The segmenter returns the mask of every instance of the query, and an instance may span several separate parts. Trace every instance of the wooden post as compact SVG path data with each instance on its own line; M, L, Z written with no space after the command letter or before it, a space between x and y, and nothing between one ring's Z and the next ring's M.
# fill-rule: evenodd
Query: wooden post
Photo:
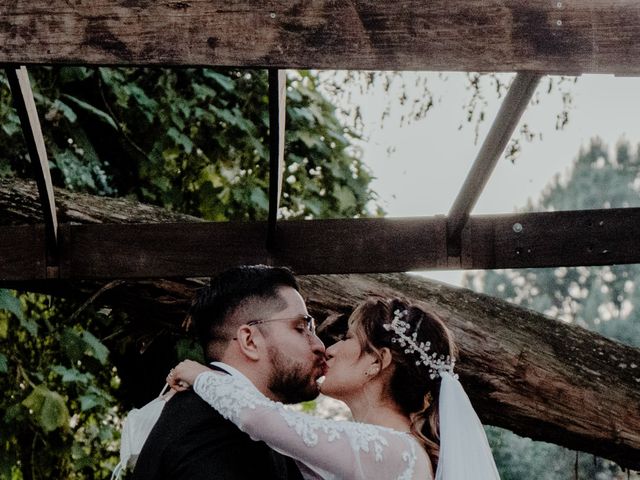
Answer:
M47 262L47 277L56 278L58 274L57 264L58 248L58 226L55 202L45 145L27 70L23 65L19 67L9 67L5 69L9 82L15 106L20 119L23 133L32 165L40 197L41 209L44 219Z
M269 174L269 205L267 239L267 249L273 250L275 246L276 225L282 189L283 172L285 167L284 154L286 110L286 71L277 69L269 69L268 73L269 79L269 123L270 127L269 134L270 167Z

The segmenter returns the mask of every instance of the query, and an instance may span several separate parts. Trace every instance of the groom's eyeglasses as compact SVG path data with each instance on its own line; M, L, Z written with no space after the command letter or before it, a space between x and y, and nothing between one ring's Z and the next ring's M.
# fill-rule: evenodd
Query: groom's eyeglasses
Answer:
M250 326L272 322L279 321L288 321L299 320L304 326L308 333L315 335L316 331L316 324L315 319L310 315L306 314L294 317L284 318L271 319L259 320L253 320L246 323L246 325Z

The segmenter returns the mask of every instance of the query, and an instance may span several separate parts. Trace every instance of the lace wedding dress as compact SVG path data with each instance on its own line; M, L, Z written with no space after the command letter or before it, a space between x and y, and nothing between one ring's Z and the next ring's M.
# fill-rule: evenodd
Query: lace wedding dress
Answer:
M374 425L345 421L328 420L289 410L281 403L272 401L259 392L249 380L239 375L229 375L213 372L204 372L198 376L193 386L195 392L222 415L236 425L253 439L263 441L275 450L296 460L304 478L311 480L321 479L332 480L342 479L429 480L433 478L429 460L425 451L413 436L408 433Z

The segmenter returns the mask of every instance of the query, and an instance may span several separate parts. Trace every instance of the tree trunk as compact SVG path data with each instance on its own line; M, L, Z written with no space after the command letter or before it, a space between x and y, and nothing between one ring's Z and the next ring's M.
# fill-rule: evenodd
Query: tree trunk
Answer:
M323 321L319 331L327 341L345 326L346 316L357 303L371 293L398 296L425 302L444 319L453 332L460 348L460 359L457 365L461 380L484 423L506 428L518 434L583 451L614 460L624 467L640 469L640 350L614 342L579 327L563 323L495 298L404 274L381 275L329 275L300 277L302 288L311 312ZM161 329L179 331L192 294L203 283L196 279L177 281L159 279L141 282L113 282L100 290L101 286L94 283L50 283L35 285L12 285L17 288L33 288L65 294L98 292L95 302L105 303L135 319L126 335L148 335ZM194 218L169 213L157 208L123 201L55 191L61 221L95 222L158 221L199 221ZM35 187L21 181L0 179L0 221L6 224L37 220L38 208Z
M138 203L122 198L109 198L71 192L60 188L54 188L58 222L83 224L90 223L141 223L164 222L200 222L204 220L192 216L168 211L159 207ZM0 178L0 225L12 225L31 224L43 221L38 193L35 183L15 178L6 178Z

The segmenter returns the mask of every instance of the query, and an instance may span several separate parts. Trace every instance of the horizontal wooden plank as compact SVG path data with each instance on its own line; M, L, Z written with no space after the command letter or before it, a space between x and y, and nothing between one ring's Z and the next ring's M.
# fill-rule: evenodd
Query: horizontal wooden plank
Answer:
M447 221L445 217L287 221L279 222L273 251L266 250L267 223L206 223L61 225L61 250L60 279L77 279L157 278L207 276L233 265L260 263L287 265L299 274L376 273L440 269L479 269L541 267L640 263L640 208L477 216L470 218L462 233L461 258L447 257ZM43 237L34 226L4 227L0 236L0 281L25 281L43 278Z
M330 0L307 2L238 0L136 1L108 0L77 1L57 0L0 0L0 61L23 64L196 65L296 68L398 70L504 71L536 71L552 73L599 73L640 74L640 2L625 0L581 0L565 1L533 0L422 0L337 2Z
M447 268L446 251L446 220L444 216L426 218L362 219L300 221L279 222L273 259L278 264L289 265L298 273L318 274L323 273L354 273L395 272L439 268Z
M628 208L505 215L501 216L472 216L463 233L463 251L462 268L513 268L619 264L640 263L640 209Z
M267 228L266 223L234 223L114 224L80 225L70 227L68 234L62 241L61 278L145 278L207 276L212 273L237 264L269 263L265 243Z
M0 280L41 280L47 278L46 265L46 249L44 225L29 225L20 227L6 226L0 227Z
M437 262L445 248L445 223L443 218L423 221L379 219L279 222L275 237L275 248L267 252L266 245L267 223L140 224L136 225L115 225L111 224L72 226L68 238L63 240L63 263L60 269L60 278L141 278L205 276L237 264L258 263L290 265L299 273L334 273L388 271L402 271L416 267L427 268ZM440 237L440 242L423 242L422 237ZM368 240L372 238L377 239L372 245Z

